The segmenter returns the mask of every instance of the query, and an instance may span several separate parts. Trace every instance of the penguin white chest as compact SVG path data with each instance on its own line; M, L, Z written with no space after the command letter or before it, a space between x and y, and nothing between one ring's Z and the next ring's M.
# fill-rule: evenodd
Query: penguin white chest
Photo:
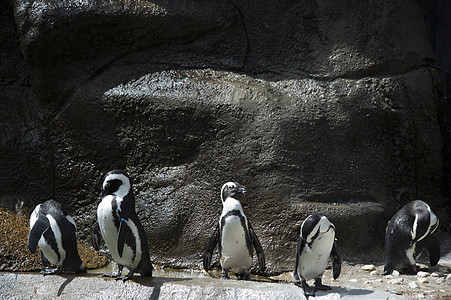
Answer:
M328 232L320 234L312 243L310 248L307 244L300 254L299 261L298 269L298 273L306 280L314 279L317 278L323 274L328 262L331 251L333 246L335 234L334 230L329 230Z
M224 219L222 230L221 241L221 245L222 249L221 254L221 264L224 269L233 268L242 268L249 269L252 265L252 258L249 254L249 251L246 244L246 232L240 217L235 215L231 215Z
M100 230L102 236L110 252L113 257L118 256L117 247L118 233L118 229L114 221L114 214L117 214L112 208L112 202L114 198L113 196L105 196L102 200L98 207L97 212L97 217Z

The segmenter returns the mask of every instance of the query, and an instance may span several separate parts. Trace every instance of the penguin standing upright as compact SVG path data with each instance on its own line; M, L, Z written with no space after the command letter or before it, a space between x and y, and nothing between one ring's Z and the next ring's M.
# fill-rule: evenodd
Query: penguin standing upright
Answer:
M103 274L103 276L116 278L125 281L133 277L134 272L138 272L143 276L152 276L153 267L150 260L146 235L135 210L135 201L130 178L127 173L121 170L112 170L104 176L102 188L102 199L97 210L97 223L93 227L94 231L99 231L112 257L118 266L117 272ZM127 267L130 271L126 276L122 277L122 273L123 267ZM99 250L98 238L95 238L93 243L96 249ZM92 236L96 237L97 233Z
M38 245L40 249L41 258L44 268L40 273L44 275L59 274L64 270L66 270L78 273L85 272L85 267L81 260L77 250L76 233L77 228L75 223L71 216L64 211L61 204L53 200L49 200L36 206L30 217L30 231L28 236L27 245L32 254L36 252ZM51 264L56 265L56 268L51 268Z
M335 226L323 215L314 214L307 217L301 225L300 234L297 245L295 266L293 275L296 285L301 285L304 291L305 297L315 296L315 290L329 290L331 288L322 284L322 277L330 257L332 262L333 272L333 278L335 279L339 277L341 270L341 260L338 254L335 243ZM315 288L311 287L305 282L315 278Z
M250 223L244 213L241 205L240 200L246 191L245 187L235 182L227 182L222 186L221 193L221 198L223 206L222 214L214 232L207 244L204 250L203 259L203 265L205 270L209 270L213 253L217 245L219 246L220 263L222 268L222 279L227 279L229 270L235 273L238 279L244 279L248 280L250 277L250 269L252 265L254 247L258 256L259 272L265 271L265 259L262 247Z
M383 275L389 275L396 269L399 271L411 274L416 274L416 260L420 255L425 247L428 250L431 266L436 265L440 258L440 247L437 239L431 235L438 228L439 220L426 203L420 200L414 200L403 207L394 215L388 223L386 230L385 241L385 259Z

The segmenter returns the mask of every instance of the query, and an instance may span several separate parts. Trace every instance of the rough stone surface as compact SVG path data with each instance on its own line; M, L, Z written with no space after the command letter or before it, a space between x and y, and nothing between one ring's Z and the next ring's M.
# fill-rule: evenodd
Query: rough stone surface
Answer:
M1 4L2 23L1 64L0 120L1 169L0 204L29 213L36 204L52 198L63 203L79 225L80 237L87 239L95 215L102 174L113 168L124 168L131 174L154 262L177 266L199 266L201 252L221 211L219 190L224 181L235 180L246 186L249 191L244 209L265 249L269 273L293 269L295 244L303 218L314 212L324 213L336 225L339 251L348 258L381 257L385 225L394 212L409 201L418 198L428 202L441 219L446 219L443 126L443 114L438 76L424 60L433 56L427 38L421 11L417 3L410 1L332 1L327 2L249 1L76 1L12 0Z
M97 276L47 276L27 274L0 274L0 299L30 299L34 298L45 299L139 299L163 300L168 299L285 299L306 299L301 289L292 284L286 284L254 282L247 282L232 280L224 281L219 279L201 278L157 277L150 280L139 278L125 283L116 281L112 279L103 279ZM308 299L328 300L339 299L359 299L363 296L367 299L381 300L392 299L402 299L402 297L386 292L357 289L336 288L329 292L318 292L316 296Z

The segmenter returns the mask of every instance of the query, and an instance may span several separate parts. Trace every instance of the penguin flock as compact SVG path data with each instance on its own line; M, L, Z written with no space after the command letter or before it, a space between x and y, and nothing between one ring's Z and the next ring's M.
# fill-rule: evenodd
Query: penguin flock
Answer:
M153 266L150 259L147 236L135 210L135 200L130 176L122 170L111 170L103 177L101 199L97 209L97 220L92 227L92 244L98 251L102 238L118 268L115 272L101 275L124 281L131 279L136 272L143 276L152 277ZM244 213L241 203L247 191L245 187L236 182L227 182L222 187L220 193L223 209L215 228L204 249L203 256L203 266L206 271L210 270L214 253L217 248L222 271L221 278L228 279L231 271L239 279L249 280L255 250L260 273L264 273L266 266L263 248L249 220ZM402 207L391 219L386 227L384 275L389 275L395 270L412 274L416 273L416 261L425 248L429 254L431 267L436 265L440 258L440 246L436 238L432 235L438 226L439 220L428 205L420 200L415 200ZM42 275L60 274L63 270L76 273L87 272L77 251L76 234L77 227L72 217L65 212L61 204L51 199L36 206L30 217L30 229L26 246L34 254L39 246L43 266ZM341 270L341 261L335 241L335 227L325 215L314 214L307 217L302 223L295 253L295 264L293 274L294 283L302 288L305 296L314 296L317 290L329 290L332 288L322 284L322 276L330 261L332 265L332 275L334 279L339 277ZM129 271L127 275L122 275L124 266ZM314 280L313 286L308 285L308 280Z

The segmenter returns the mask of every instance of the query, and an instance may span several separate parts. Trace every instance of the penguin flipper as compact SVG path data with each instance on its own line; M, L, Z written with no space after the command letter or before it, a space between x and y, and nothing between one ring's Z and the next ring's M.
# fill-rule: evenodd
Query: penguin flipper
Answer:
M27 243L28 249L29 249L31 253L35 253L37 249L38 243L41 237L44 233L49 227L50 225L46 217L44 221L44 219L42 218L38 218L35 223L33 227L31 229L28 236Z
M438 241L433 235L429 233L428 235L417 243L417 245L421 247L422 246L428 250L429 256L431 266L435 266L438 262L440 259L440 246Z
M211 261L213 254L214 251L219 241L219 223L217 223L217 225L212 235L206 245L204 249L203 258L203 266L206 271L210 270Z
M263 249L255 233L253 228L250 223L251 222L248 222L250 238L252 242L253 246L256 251L257 257L258 258L259 270L260 272L264 272L265 268L266 268L265 263L265 258Z
M301 282L301 279L298 273L299 259L300 253L301 255L302 250L305 246L305 242L301 235L299 237L297 242L297 246L295 260L295 266L293 274L294 281L297 282Z
M331 252L330 257L332 262L333 274L333 278L336 279L338 278L341 272L341 259L339 255L337 249L335 241L334 243Z
M126 239L130 231L130 229L128 225L127 226L127 221L123 218L121 218L118 234L118 242L117 247L119 256L122 257L123 253L123 251Z
M101 237L100 228L98 223L97 221L92 225L91 230L91 242L95 250L98 251L100 250Z

